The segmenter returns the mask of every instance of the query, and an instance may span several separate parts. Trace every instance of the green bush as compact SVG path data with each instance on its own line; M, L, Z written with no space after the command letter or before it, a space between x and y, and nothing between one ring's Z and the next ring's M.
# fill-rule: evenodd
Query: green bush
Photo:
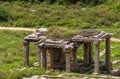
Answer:
M28 20L21 19L17 21L16 21L14 25L18 27L31 27L35 26L34 22L32 20L26 19Z
M7 21L10 14L8 10L2 7L0 7L0 21Z
M106 3L109 7L115 11L119 11L120 7L120 1L118 0L113 0L115 1L111 0L107 0Z

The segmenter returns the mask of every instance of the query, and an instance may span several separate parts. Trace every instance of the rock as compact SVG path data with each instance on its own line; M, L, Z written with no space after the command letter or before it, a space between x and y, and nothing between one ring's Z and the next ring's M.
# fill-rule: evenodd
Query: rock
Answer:
M112 70L111 73L111 75L118 76L120 76L120 69L115 69L117 70Z
M23 79L27 79L29 78L23 77Z
M44 77L39 77L41 78L37 78L40 79L48 79Z
M120 62L120 60L116 60L111 63L114 64L115 64Z
M100 63L100 70L105 70L105 62L101 62L103 63Z
M86 9L87 8L82 8L82 11L85 11Z
M35 12L37 10L28 10L31 12Z
M30 78L31 79L38 79L39 76L35 75Z
M45 33L49 30L46 28L39 28L41 29L36 29L36 32Z
M85 65L84 64L84 63L81 62L77 64L80 66L80 67Z
M50 71L48 70L44 73L48 74Z
M26 37L25 36L25 40L27 38L37 38L36 34L34 33L31 34Z
M26 68L27 67L24 67L18 70L22 71L26 69Z
M47 79L44 77L42 77L35 75L29 78L23 77L23 79Z
M95 78L88 78L91 79L97 79Z
M104 55L105 54L105 50L104 49L101 53L100 51L100 57Z
M91 68L89 67L81 67L80 69L79 67L79 72L83 73L84 72L89 70Z
M81 79L88 79L88 77L84 77Z
M35 62L32 64L36 67L39 66L39 62Z
M60 74L59 76L58 74L58 77L62 77L63 75L64 74Z

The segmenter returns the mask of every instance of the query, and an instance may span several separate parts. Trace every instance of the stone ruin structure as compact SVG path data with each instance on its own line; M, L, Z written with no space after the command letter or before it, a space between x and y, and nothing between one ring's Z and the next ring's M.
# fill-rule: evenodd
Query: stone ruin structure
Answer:
M69 72L79 70L81 68L82 68L77 60L77 50L80 46L82 43L84 46L84 65L82 66L86 67L90 65L94 62L94 69L94 73L97 74L100 72L100 61L99 57L100 49L100 43L104 41L105 39L105 62L104 69L109 72L111 71L110 51L110 39L112 35L112 34L104 32L105 31L91 30L91 29L80 31L81 32L65 40L61 39L60 40L56 40L52 39L48 36L46 34L48 30L45 28L40 28L42 29L37 29L36 32L33 33L29 35L24 38L24 49L25 47L24 56L24 63L25 65L29 65L29 43L31 42L35 42L38 48L38 53L37 53L40 64L42 68L49 69L59 69L66 70L66 72ZM95 52L94 61L93 60L93 45L95 45Z

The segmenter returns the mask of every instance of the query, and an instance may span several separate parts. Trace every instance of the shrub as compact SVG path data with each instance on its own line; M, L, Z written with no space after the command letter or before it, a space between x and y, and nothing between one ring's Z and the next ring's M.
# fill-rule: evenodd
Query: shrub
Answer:
M82 3L83 1L83 5L85 3L86 4L95 5L105 2L107 0L81 0Z
M2 7L0 7L0 21L7 21L10 13L9 12L8 10Z
M18 27L31 27L35 26L34 22L32 20L26 19L28 20L21 19L17 21L16 21L14 25Z
M120 2L117 0L112 1L114 0L107 0L106 4L112 9L115 11L119 11L120 7Z

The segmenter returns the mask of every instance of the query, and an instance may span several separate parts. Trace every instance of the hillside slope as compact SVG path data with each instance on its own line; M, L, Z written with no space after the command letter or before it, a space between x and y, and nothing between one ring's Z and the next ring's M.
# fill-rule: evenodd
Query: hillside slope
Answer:
M119 28L120 22L120 5L118 1L117 0L113 1L111 0L107 0L107 1L98 5L94 6L86 5L88 4L79 3L68 5L61 5L56 3L52 4L48 4L45 2L39 4L37 3L32 4L29 2L26 3L17 1L11 3L7 2L1 2L0 0L0 18L1 16L0 24L4 26L24 27L43 27L58 26L62 27L81 28L85 29L86 28L93 28L106 27Z

